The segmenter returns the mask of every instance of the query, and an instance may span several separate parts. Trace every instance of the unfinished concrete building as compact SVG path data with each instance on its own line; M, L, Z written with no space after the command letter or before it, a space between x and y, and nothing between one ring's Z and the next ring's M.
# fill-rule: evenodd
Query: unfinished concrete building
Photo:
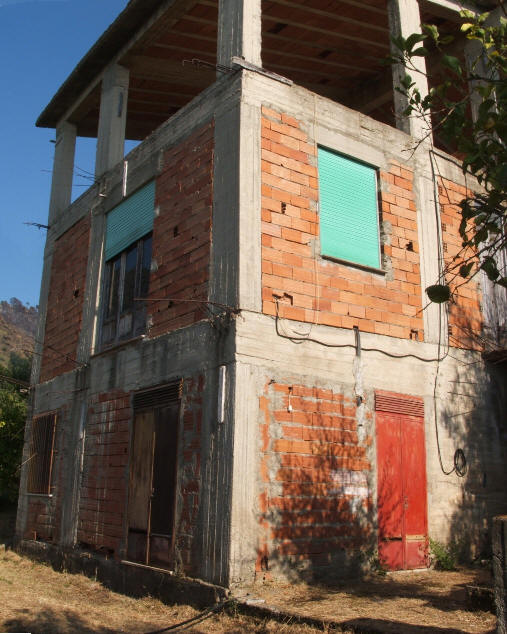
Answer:
M457 205L467 190L459 164L437 139L414 148L422 124L403 118L404 98L393 89L393 70L382 63L393 35L417 32L423 19L453 29L460 3L448 0L133 0L80 62L40 116L37 125L56 129L55 155L30 414L27 426L17 529L21 546L102 562L131 579L167 571L225 586L271 577L334 579L357 573L378 557L394 570L428 566L427 538L458 541L475 557L488 548L490 517L506 510L505 466L507 458L505 365L484 360L485 332L494 343L505 326L504 295L475 280L458 288L450 305L427 305L424 289L438 280L443 266L459 249ZM78 137L97 137L95 183L71 203L75 145ZM140 142L126 157L124 140ZM416 80L427 90L423 74Z

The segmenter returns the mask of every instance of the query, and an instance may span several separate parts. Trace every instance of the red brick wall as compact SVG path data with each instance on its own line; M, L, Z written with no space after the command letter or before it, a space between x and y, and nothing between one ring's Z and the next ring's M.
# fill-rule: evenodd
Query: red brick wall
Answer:
M53 541L55 538L55 517L54 502L52 498L41 498L28 496L28 503L27 516L25 530L23 536L24 539L40 539L46 541Z
M62 502L61 494L64 484L64 470L62 466L65 455L65 426L69 408L64 406L58 412L53 449L53 460L51 468L50 496L34 496L28 495L28 509L24 535L25 539L39 539L58 542L60 537Z
M393 279L312 255L312 244L319 236L317 146L303 129L301 122L288 115L263 108L262 129L262 258L263 313L276 314L276 297L281 297L279 304L280 317L347 328L357 325L363 331L405 338L423 338L419 257L416 217L411 171L394 161L389 171L380 173L381 186L382 219L390 223L392 231L389 241L383 247L383 253L392 261Z
M156 201L161 213L154 219L153 240L153 256L159 269L150 276L150 298L167 298L208 299L209 268L211 239L213 154L214 142L213 123L209 123L180 144L165 153L163 170L156 182ZM155 336L188 325L203 318L206 314L203 306L197 303L173 302L156 302L147 304L152 323L148 335Z
M79 221L55 242L51 273L40 380L42 382L49 380L60 374L73 370L78 366L65 356L76 359L77 347L81 324L89 246L90 230L90 220L87 215Z
M128 479L127 469L129 445L129 423L132 417L129 394L117 390L113 391L96 395L91 398L87 423L79 513L77 540L83 544L117 553L123 539L123 524L127 501Z
M129 442L133 412L130 402L130 395L119 390L96 395L91 399L87 424L77 539L83 545L97 549L102 549L119 554L123 539L127 509ZM198 555L193 548L193 541L196 531L199 507L201 476L201 444L203 376L185 380L182 400L183 416L183 430L178 440L180 458L177 496L178 500L175 531L175 556L178 566L187 574L196 573L199 564Z
M361 547L366 545L370 534L368 514L370 502L366 475L371 468L366 456L366 446L372 442L369 437L363 444L358 439L355 404L351 399L338 392L317 387L273 383L267 385L264 395L260 397L262 450L261 471L262 490L259 498L260 518L260 538L256 571L260 574L272 565L309 570L314 574L330 565L341 555L351 556Z
M461 220L459 205L462 199L471 193L464 187L442 178L439 181L439 200L441 208L442 235L444 264L447 272L446 279L450 285L453 294L449 307L449 342L451 346L472 349L480 349L479 339L482 329L481 297L478 276L468 281L458 275L459 270L464 258L471 254L470 250L463 252L462 245L462 239L459 234L459 227Z

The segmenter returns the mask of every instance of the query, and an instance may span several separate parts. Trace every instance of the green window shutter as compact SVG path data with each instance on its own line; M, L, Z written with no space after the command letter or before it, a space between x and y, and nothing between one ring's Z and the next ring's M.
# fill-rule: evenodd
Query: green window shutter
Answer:
M155 182L154 180L137 191L110 211L107 216L105 259L108 260L125 250L128 246L142 237L153 229L155 190Z
M380 259L377 196L377 176L374 168L319 146L318 153L319 185L319 203L321 254L359 264L380 269Z

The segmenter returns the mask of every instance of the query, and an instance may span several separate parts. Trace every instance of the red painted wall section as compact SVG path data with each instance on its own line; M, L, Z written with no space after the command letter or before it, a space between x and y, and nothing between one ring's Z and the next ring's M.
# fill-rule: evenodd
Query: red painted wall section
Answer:
M47 381L60 374L74 370L77 366L68 357L75 360L81 325L90 235L90 219L87 215L74 225L55 242L51 271L51 276L40 379L41 382Z
M129 424L132 418L132 412L129 394L118 390L99 394L91 397L86 430L86 434L80 497L77 540L82 545L106 552L118 554L123 537L123 525L127 502L128 478Z
M155 217L153 232L153 257L157 264L157 270L152 272L150 279L150 289L149 298L165 298L208 299L209 266L210 262L213 179L214 126L212 122L194 133L183 142L167 151L164 156L164 167L156 182L156 204L159 208L159 215ZM202 305L195 303L173 302L148 302L149 336L153 337L193 323L205 317L206 313Z
M311 386L268 383L260 400L261 424L261 492L259 498L259 539L256 575L267 577L272 569L308 573L315 576L339 564L340 575L344 573L343 560L357 555L359 549L366 546L371 536L369 513L371 502L368 481L370 466L366 454L367 447L372 442L368 436L363 444L358 439L355 404L351 399L339 392Z
M459 204L464 197L473 194L464 187L440 177L438 186L441 212L443 251L444 263L447 271L446 280L450 284L453 296L449 306L449 342L452 347L480 350L481 344L480 336L482 331L481 295L478 277L466 282L458 273L464 257L472 251L462 252L462 240L459 234L459 227L461 219Z
M289 115L262 107L262 272L263 312L272 315L276 314L276 297L279 297L279 314L284 318L345 328L357 326L363 331L403 338L423 339L423 334L417 217L413 187L413 172L395 161L387 172L380 172L381 188L381 220L390 225L390 234L383 247L384 257L389 259L392 267L392 278L334 262L313 254L312 244L319 238L317 145L304 129L302 123Z

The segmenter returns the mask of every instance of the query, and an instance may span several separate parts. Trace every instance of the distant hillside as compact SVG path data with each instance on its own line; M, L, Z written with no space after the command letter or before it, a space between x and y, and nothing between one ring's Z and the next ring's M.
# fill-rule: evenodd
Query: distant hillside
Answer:
M38 316L38 308L25 306L21 301L16 298L12 298L10 302L4 301L0 301L0 364L7 365L11 352L15 352L20 355L28 357L33 349Z

